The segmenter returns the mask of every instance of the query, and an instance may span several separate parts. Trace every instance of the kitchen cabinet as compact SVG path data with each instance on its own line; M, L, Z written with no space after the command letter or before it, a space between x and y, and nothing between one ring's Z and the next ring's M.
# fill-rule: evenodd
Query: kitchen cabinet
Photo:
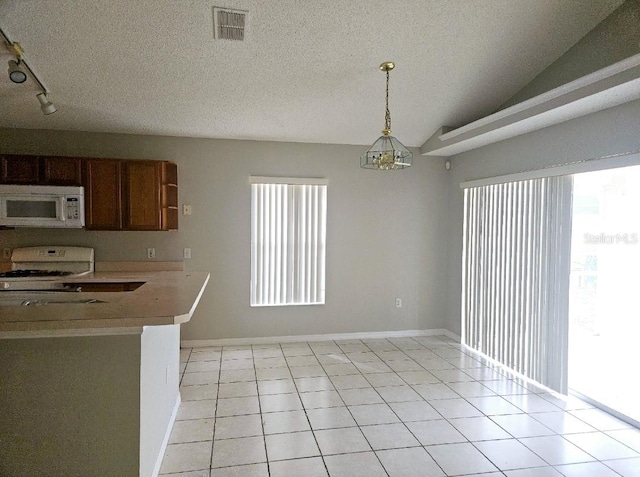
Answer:
M20 155L1 155L1 167L0 182L7 184L36 184L40 183L41 175L40 159L36 156Z
M85 160L85 221L87 229L100 230L128 230L147 231L178 230L177 164L166 161L99 159L90 158Z
M178 230L177 176L177 164L165 161L137 161L126 161L124 165L124 196L125 211L124 215L125 229L146 231L161 230Z
M161 163L154 161L126 161L124 167L125 212L126 228L130 230L159 230L161 226L161 209L160 205L161 183Z
M0 183L10 184L43 185L78 186L82 184L81 175L81 170L82 158L74 157L66 157L19 155L2 155L1 162L1 166Z
M70 157L56 156L0 155L0 183L7 184L76 186L85 186L85 227L90 230L118 230L165 231L178 229L178 199L177 164L168 161Z
M85 190L85 228L95 230L123 230L122 206L121 160L113 159L102 159L92 158L85 160L84 186Z
M44 179L43 183L47 185L76 186L80 186L82 183L81 171L82 173L82 159L78 157L63 157L47 156L41 158L44 170Z

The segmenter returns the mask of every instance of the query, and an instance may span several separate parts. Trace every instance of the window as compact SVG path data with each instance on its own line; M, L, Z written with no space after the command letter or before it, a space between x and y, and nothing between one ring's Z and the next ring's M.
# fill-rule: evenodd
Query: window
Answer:
M326 179L307 179L251 177L251 306L272 306L325 304L325 282L327 183Z

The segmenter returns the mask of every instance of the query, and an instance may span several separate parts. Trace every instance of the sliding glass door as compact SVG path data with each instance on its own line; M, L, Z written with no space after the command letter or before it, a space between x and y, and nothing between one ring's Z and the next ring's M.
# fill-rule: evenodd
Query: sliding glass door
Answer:
M562 166L551 169L463 183L465 208L462 287L462 339L464 343L522 374L559 392L576 392L632 421L640 424L640 383L638 341L640 334L640 164L640 154L631 154L598 162Z
M569 388L640 423L640 383L638 341L640 334L640 166L574 174L574 192L572 222L569 329Z

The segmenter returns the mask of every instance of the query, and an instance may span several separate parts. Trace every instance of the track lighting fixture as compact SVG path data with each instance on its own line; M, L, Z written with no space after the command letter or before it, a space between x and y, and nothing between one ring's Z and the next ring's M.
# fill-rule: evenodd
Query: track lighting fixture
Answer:
M5 39L5 47L15 56L15 60L10 60L8 63L9 66L8 71L9 79L13 82L18 84L25 83L30 75L41 90L36 96L40 104L43 114L48 115L55 113L58 109L48 98L49 91L44 85L23 57L24 52L21 46L18 42L12 42L0 27L0 35Z
M27 80L27 75L25 71L21 67L19 61L12 60L8 62L9 67L8 72L10 80L15 83L23 83Z
M48 100L46 93L43 92L36 95L37 98L41 105L41 111L46 115L54 114L57 110L56 106Z

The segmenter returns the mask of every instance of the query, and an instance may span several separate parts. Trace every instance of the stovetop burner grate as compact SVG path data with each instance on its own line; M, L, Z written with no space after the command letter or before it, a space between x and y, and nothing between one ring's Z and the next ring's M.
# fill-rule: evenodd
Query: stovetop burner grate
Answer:
M47 277L66 276L74 274L70 271L44 270L40 270L36 269L32 270L27 269L25 270L13 270L1 273L0 274L0 278L14 278L37 277Z

